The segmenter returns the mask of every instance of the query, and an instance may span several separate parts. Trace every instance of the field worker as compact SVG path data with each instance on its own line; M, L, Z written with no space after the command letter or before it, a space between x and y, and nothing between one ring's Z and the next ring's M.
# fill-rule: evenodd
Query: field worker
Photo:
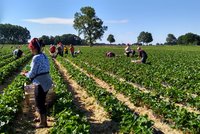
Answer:
M56 49L55 45L51 45L50 48L50 55L53 57L51 58L56 58Z
M73 53L76 55L81 54L82 53L79 47L78 50Z
M63 45L60 41L57 45L57 54L61 56L62 57L63 57L63 53L64 49Z
M68 48L66 44L64 47L64 54L66 54L67 56L68 52Z
M72 57L74 57L74 48L72 44L70 44L70 49L69 47Z
M106 55L108 57L115 57L115 53L111 52L107 52Z
M133 57L135 53L135 51L131 49L130 44L127 44L127 47L125 49L125 54L128 58L130 55L131 53Z
M29 72L22 72L21 74L25 76L31 80L33 84L37 86L37 89L36 87L34 92L35 96L35 100L36 106L38 110L39 114L39 121L40 121L39 125L36 126L36 128L40 128L47 127L47 113L45 103L46 96L49 90L52 86L52 81L51 77L49 73L50 67L49 62L47 56L43 53L42 52L42 47L37 38L33 38L29 44L28 46L31 52L34 56L33 56L31 64L30 63L31 68Z
M17 58L16 59L20 58L23 54L23 52L20 48L20 46L16 47L17 48L13 51L13 55Z
M139 63L146 63L147 58L148 58L147 54L143 49L142 51L141 47L138 47L137 49L139 54L139 58L142 58L139 60L135 60L137 61L132 60L132 62Z

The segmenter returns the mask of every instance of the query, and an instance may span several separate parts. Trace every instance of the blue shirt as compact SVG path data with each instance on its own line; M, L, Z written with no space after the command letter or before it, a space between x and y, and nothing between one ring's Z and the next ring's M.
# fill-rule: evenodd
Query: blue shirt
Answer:
M30 78L30 79L34 78L32 82L37 85L41 85L44 91L45 92L49 90L52 86L52 84L53 84L50 76L49 73L47 74L40 75L36 77L35 76L39 74L49 72L50 68L48 58L42 53L43 54L38 54L33 57L32 60L31 65L30 63L31 68L29 72L27 74L26 72L26 77Z

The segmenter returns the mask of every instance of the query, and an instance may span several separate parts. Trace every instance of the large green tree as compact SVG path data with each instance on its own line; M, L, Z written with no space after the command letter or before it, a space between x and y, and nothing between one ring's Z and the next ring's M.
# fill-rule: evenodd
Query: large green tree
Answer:
M87 6L89 7L83 7L79 10L82 12L76 12L74 18L74 23L73 27L77 30L79 35L83 34L85 41L86 41L92 46L97 39L101 39L104 33L107 29L107 26L103 26L103 21L99 18L96 15L94 8Z
M168 34L166 39L166 43L170 45L174 45L178 42L177 41L176 37L172 34Z
M0 24L0 43L4 43L3 44L7 43L10 44L8 43L15 44L20 44L27 43L31 36L30 35L29 29L28 31L27 28L23 28L23 27L17 25L5 24Z
M115 40L114 35L110 34L109 35L107 39L108 42L109 40L110 44L114 42L115 42Z
M178 41L177 42L178 44L189 45L200 45L200 36L196 34L192 33L187 33L184 35L182 35L178 37Z
M151 33L142 31L138 37L138 43L147 43L147 44L153 41L153 39Z

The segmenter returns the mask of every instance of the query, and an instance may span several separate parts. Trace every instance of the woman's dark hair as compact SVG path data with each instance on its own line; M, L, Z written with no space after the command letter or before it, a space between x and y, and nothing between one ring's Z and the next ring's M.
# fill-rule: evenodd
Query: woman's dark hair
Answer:
M41 47L45 47L45 45L42 39L39 39L39 44L40 42Z

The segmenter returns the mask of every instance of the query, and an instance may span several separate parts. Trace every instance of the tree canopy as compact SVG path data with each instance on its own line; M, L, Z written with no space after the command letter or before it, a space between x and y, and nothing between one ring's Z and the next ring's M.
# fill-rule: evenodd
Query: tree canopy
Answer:
M184 35L182 35L178 37L178 41L177 42L178 44L191 45L200 45L200 36L196 34L192 33L187 33Z
M153 41L153 39L151 33L146 32L142 31L138 37L138 43L147 43L147 44Z
M89 43L91 45L93 45L96 40L98 39L102 40L101 39L104 33L107 29L107 26L103 26L103 21L99 18L96 15L94 8L87 6L89 7L83 7L79 10L82 12L76 12L74 16L74 23L73 27L77 30L79 35L83 34L85 41Z
M24 44L28 42L28 38L29 39L31 38L29 30L27 30L27 29L17 25L5 24L0 24L0 43L3 44Z
M110 34L109 35L107 39L108 42L109 40L110 44L114 42L115 42L115 40L114 35Z
M170 45L174 45L178 42L177 41L176 37L172 34L168 34L166 39L166 43Z
M58 36L58 35L54 37L52 36L43 35L43 36L38 39L42 39L44 44L48 45L53 44L58 44L59 42L63 42L62 43L67 45L71 44L76 45L82 45L82 39L79 37L73 34L64 34L60 36Z

